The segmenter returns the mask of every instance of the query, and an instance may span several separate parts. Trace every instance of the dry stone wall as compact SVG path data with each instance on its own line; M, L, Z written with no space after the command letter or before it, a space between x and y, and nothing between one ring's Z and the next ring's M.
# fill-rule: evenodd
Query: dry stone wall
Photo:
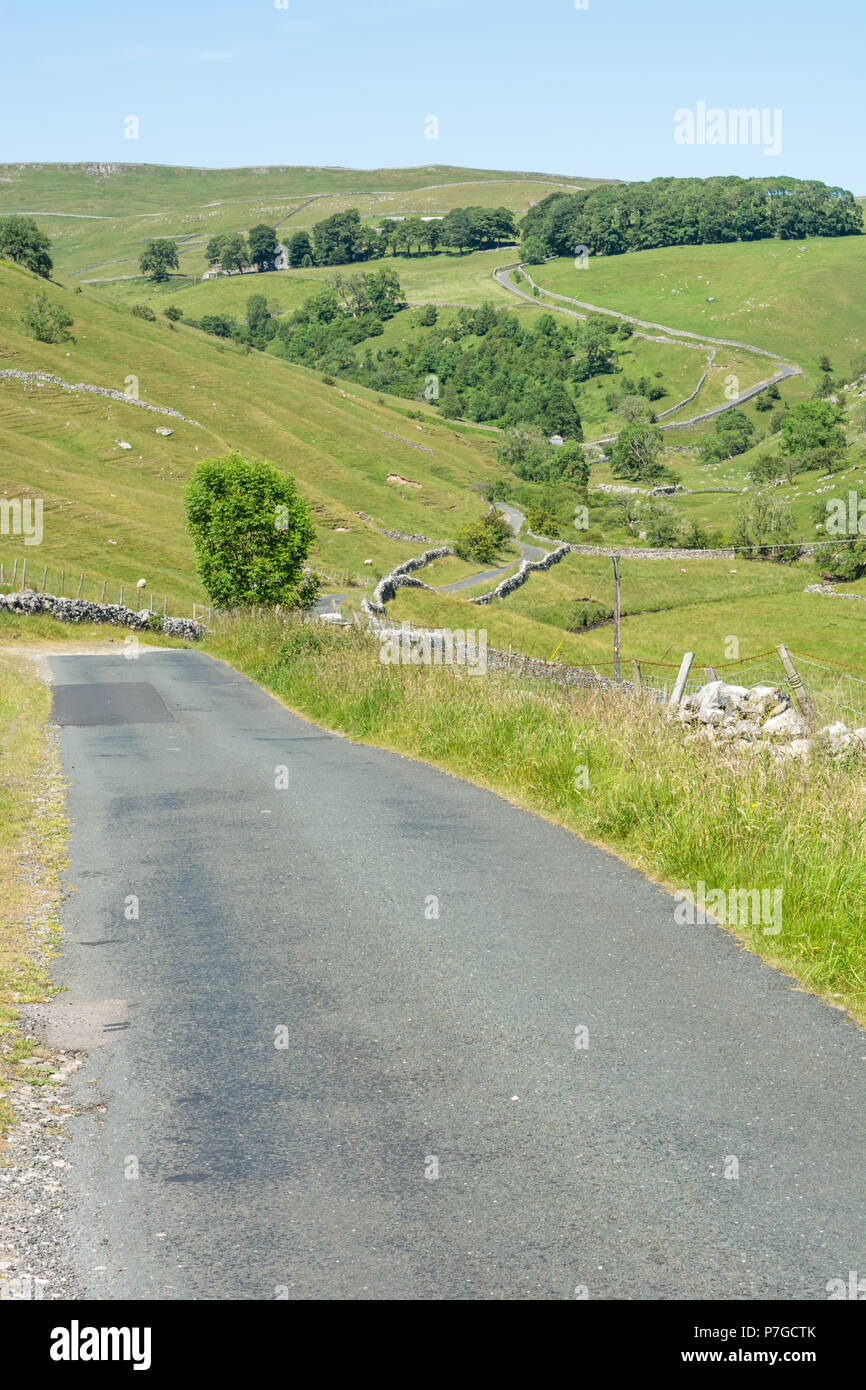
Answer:
M38 593L32 590L26 590L15 593L0 594L0 611L26 616L46 614L62 622L77 623L102 623L139 631L148 630L190 640L200 640L204 635L204 625L190 619L169 617L146 609L137 612L122 605L108 605Z

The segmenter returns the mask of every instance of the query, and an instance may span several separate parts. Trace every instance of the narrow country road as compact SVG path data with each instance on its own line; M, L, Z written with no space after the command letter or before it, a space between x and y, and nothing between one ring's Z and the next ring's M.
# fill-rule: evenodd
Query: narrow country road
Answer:
M693 340L700 346L733 346L761 356L773 358L775 362L774 375L755 384L722 403L689 418L658 425L661 432L670 432L709 420L752 399L770 386L790 377L803 376L803 370L800 366L766 349L734 340L704 335L645 320L552 291L537 285L523 263L513 263L493 269L492 278L500 286L537 307L541 307L572 317L584 320L591 314L601 314L627 322L642 328L657 329L672 342ZM518 268L527 280L548 299L539 298L521 289L510 281L510 273ZM598 444L614 441L618 435L610 434L588 442ZM550 297L578 307L570 309L549 302ZM691 396L672 409L683 407L695 397ZM644 332L634 336L649 337ZM671 415L671 409L662 414Z
M866 1163L861 1134L866 1095L866 1036L844 1016L748 954L720 928L677 926L671 895L606 853L472 785L402 757L351 743L292 716L259 688L200 652L143 650L139 657L51 655L71 830L60 1003L92 1032L89 1056L73 1080L71 1240L81 1286L90 1298L567 1300L584 1287L591 1299L826 1299L826 1281L866 1268Z

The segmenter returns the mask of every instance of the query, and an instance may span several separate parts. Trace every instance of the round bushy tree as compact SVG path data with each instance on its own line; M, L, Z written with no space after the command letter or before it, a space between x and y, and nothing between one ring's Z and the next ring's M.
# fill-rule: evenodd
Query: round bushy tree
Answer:
M52 268L52 261L49 253L50 243L45 233L41 231L33 219L18 215L0 218L0 256L8 258L22 265L44 278L49 278Z
M139 264L142 275L148 275L152 282L159 283L168 279L168 272L179 268L177 245L173 239L163 238L148 241L139 258Z
M246 459L235 451L224 457L208 459L199 464L185 491L187 522L194 546L198 576L216 607L230 607L283 604L295 607L313 600L315 586L301 574L315 533L309 507L299 494L292 476L278 471L271 463Z

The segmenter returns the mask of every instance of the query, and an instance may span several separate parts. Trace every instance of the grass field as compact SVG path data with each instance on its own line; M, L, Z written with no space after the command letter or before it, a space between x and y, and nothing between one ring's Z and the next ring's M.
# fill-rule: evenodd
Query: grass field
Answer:
M836 374L848 380L852 362L866 354L866 301L861 290L866 278L866 236L785 242L771 241L658 249L619 256L590 258L587 269L576 270L572 260L560 259L531 269L538 285L583 301L679 329L745 342L794 358L814 381L820 377L818 358L828 352Z
M213 169L139 164L10 164L0 165L0 202L4 212L31 209L116 217L171 209L181 211L215 201L248 203L261 199L288 196L302 200L318 193L345 196L382 191L395 193L459 184L540 182L560 186L585 187L601 181L594 178L434 165L411 168L364 170L323 166L273 166L262 168Z
M620 564L622 602L621 661L668 664L675 672L686 649L694 652L696 668L727 665L732 659L747 661L780 644L866 675L866 653L863 646L864 604L802 592L819 577L810 563L803 561L785 565L749 560L624 560ZM611 672L613 663L613 574L608 558L572 554L549 571L531 576L525 585L507 597L481 607L467 604L462 597L403 590L389 606L389 615L429 626L485 628L491 646L514 649L548 660L556 650L558 660ZM846 592L866 592L866 582L842 586ZM586 621L604 624L584 632L579 628Z

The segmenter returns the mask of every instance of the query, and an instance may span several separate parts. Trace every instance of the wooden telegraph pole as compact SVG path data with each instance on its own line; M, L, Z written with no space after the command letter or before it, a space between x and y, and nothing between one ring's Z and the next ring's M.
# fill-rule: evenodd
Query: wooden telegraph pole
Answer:
M614 576L615 595L614 614L614 657L615 679L618 684L620 680L620 636L621 600L619 569L619 556L613 556L612 560Z

